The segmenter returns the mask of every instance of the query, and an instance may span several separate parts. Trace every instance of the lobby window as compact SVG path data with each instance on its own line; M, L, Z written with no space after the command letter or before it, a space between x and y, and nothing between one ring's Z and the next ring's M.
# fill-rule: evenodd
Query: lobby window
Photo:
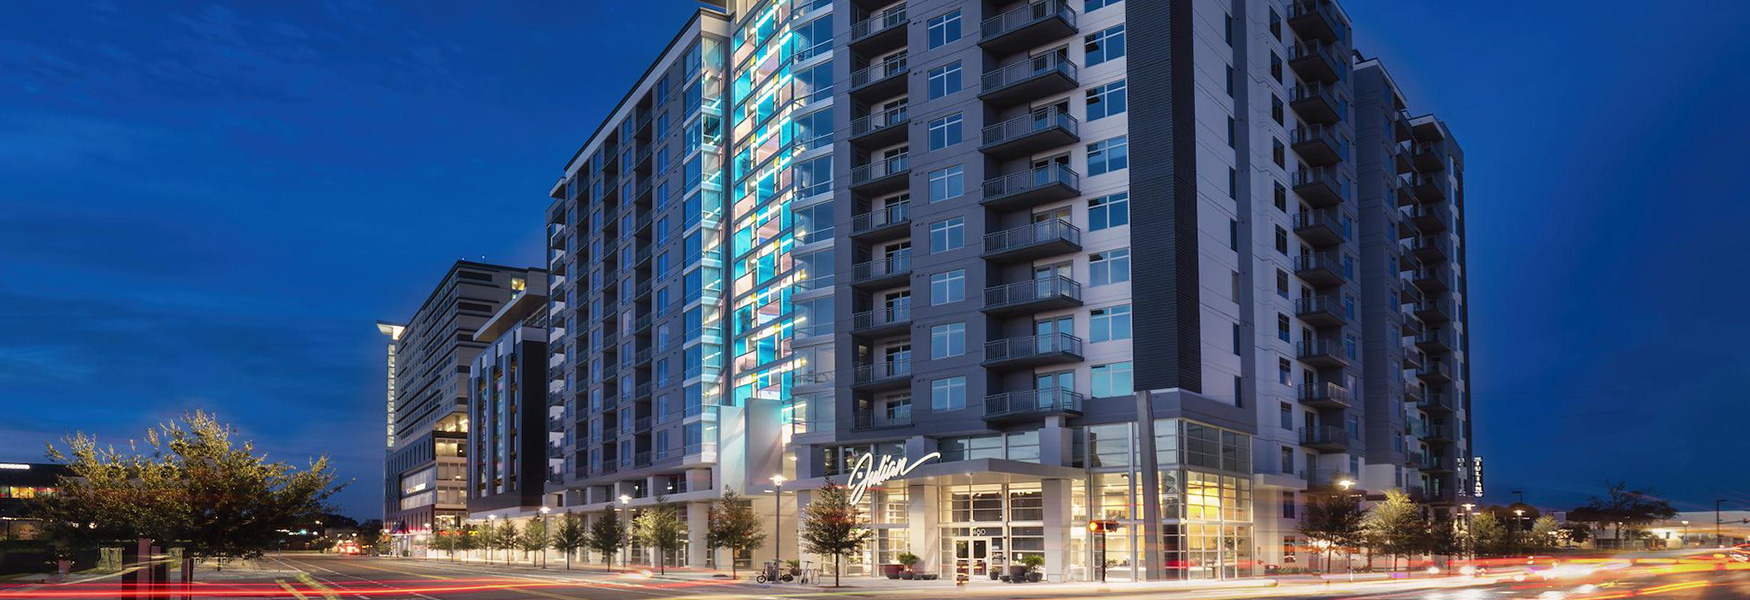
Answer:
M929 99L937 99L962 90L962 69L960 61L930 70L928 78Z
M1092 310L1090 314L1090 338L1092 342L1101 342L1128 339L1132 338L1131 311L1131 305L1121 305Z
M1091 370L1092 386L1092 396L1096 398L1126 396L1134 395L1132 365L1131 361L1094 366Z
M955 114L933 120L928 125L930 150L940 150L952 145L957 144L962 140L962 116L959 112Z
M929 201L934 202L960 197L964 192L964 178L963 167L959 165L949 167L928 173L929 190Z
M1108 61L1123 57L1125 53L1125 38L1124 25L1121 24L1105 30L1084 36L1085 49L1086 55L1085 60L1088 67L1092 67Z
M1127 136L1119 136L1111 139L1104 140L1087 145L1089 175L1093 176L1128 168L1128 143Z
M1130 281L1130 256L1128 248L1124 248L1090 255L1090 286L1097 286Z
M1128 197L1128 192L1120 192L1089 200L1088 215L1089 231L1097 231L1129 224Z
M930 282L930 300L932 306L961 301L965 299L965 271L961 269L932 275Z
M961 11L956 10L931 18L927 23L927 27L929 43L929 48L936 48L961 39L963 21Z
M930 232L930 250L932 254L958 249L964 246L965 236L964 217L955 217L931 224Z
M943 412L964 409L966 398L966 380L964 376L933 380L931 384L931 407L934 412Z
M1125 79L1094 87L1086 90L1086 107L1087 119L1091 121L1126 112L1127 108L1127 91Z
M1038 463L1040 458L1039 439L1039 431L1012 432L1007 435L1006 446L1006 455L1009 460L1024 462ZM1022 519L1024 515L1021 510L1017 507L1016 520L1040 520L1043 516L1034 516L1029 519ZM1032 494L1038 494L1035 490Z
M941 359L965 355L965 323L959 322L933 326L931 333L931 359Z

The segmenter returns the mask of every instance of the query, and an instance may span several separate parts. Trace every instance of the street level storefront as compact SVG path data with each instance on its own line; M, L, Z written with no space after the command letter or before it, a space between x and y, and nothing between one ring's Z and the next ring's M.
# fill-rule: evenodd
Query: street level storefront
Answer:
M854 488L874 477L857 506L875 534L862 552L850 558L847 576L881 576L898 570L900 554L919 556L918 572L992 580L1038 556L1045 581L1223 579L1255 575L1250 435L1185 419L1160 419L1148 424L1122 423L1070 428L1055 420L1040 430L964 438L912 438L905 441L813 448L821 476L798 482L799 504L828 479ZM912 467L901 475L869 468L885 463Z
M38 521L28 515L28 503L33 499L44 497L54 494L58 485L59 477L72 474L66 466L56 464L0 462L0 540L29 539L36 536Z

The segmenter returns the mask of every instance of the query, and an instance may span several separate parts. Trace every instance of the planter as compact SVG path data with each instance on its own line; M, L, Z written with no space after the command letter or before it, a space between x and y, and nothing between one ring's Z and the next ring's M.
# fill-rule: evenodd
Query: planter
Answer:
M925 580L936 580L939 578L939 574L935 573L928 573L924 574L918 574L918 579Z
M916 574L909 571L900 574L900 579L905 580L912 580L916 578Z
M989 569L989 576L991 580L999 580L1001 576L1001 573L999 569Z
M899 579L904 569L903 565L895 564L890 564L886 565L881 565L881 573L889 579Z
M1029 567L1025 566L1016 565L1007 567L1007 575L1010 580L1017 582L1023 582L1027 579Z
M1027 579L1029 582L1036 583L1043 581L1043 573L1039 572L1032 572L1027 574Z

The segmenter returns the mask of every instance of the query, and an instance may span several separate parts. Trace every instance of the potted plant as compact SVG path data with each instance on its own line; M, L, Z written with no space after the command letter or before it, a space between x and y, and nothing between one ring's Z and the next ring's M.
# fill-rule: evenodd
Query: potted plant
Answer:
M881 566L883 575L890 579L899 579L904 569L904 566L900 564L886 564Z
M1021 562L1027 568L1026 578L1028 582L1038 582L1042 581L1043 577L1042 567L1045 562L1043 556L1031 554L1022 557Z
M794 577L800 577L802 573L800 560L796 559L785 559L785 563L790 573Z
M905 570L901 577L903 579L910 580L916 578L915 566L920 561L920 557L910 552L902 552L896 558L903 566Z

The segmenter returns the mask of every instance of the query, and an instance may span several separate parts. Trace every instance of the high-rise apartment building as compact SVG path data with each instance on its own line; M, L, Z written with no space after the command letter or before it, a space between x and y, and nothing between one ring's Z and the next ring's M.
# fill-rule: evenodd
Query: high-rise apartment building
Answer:
M1463 158L1451 132L1433 116L1414 117L1382 65L1355 52L1348 18L1329 0L910 0L733 0L719 10L701 9L566 166L547 213L552 277L550 407L558 455L548 483L567 509L599 515L611 505L683 504L691 526L726 489L758 499L761 514L792 514L826 481L872 484L862 498L876 536L850 569L872 574L911 551L929 572L985 577L1028 556L1042 556L1049 580L1223 578L1308 565L1296 520L1305 497L1350 481L1361 494L1398 486L1439 508L1471 491L1464 288ZM689 527L689 546L665 561L704 566L729 560L703 549L703 527ZM784 556L798 553L791 516L774 538ZM869 471L883 461L903 461L910 469Z
M512 297L524 291L529 270L459 260L450 268L425 301L405 324L379 322L379 330L390 338L389 359L391 364L388 445L385 461L385 527L396 536L397 551L424 547L433 528L458 525L467 512L467 456L469 376L474 357L488 344L475 340L475 335Z
M524 282L487 322L471 335L473 340L487 344L472 361L470 373L467 510L473 518L520 515L543 507L543 497L552 462L563 458L550 448L559 441L548 419L547 383L549 370L548 291L546 271L529 269Z

